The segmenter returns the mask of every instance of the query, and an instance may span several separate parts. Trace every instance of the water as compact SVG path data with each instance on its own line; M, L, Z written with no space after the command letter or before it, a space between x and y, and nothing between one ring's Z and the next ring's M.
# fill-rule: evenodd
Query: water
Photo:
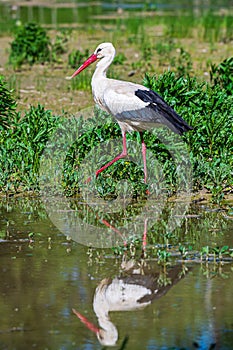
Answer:
M133 263L129 253L125 259L114 256L111 249L91 249L68 238L48 219L43 202L39 199L19 198L1 202L0 223L1 227L0 258L1 281L0 288L0 311L1 315L0 338L0 348L4 350L35 349L103 349L95 334L88 329L72 312L73 307L96 326L103 326L108 330L104 339L109 338L114 330L116 349L191 349L198 344L200 349L208 349L211 344L216 344L216 349L232 349L233 339L232 294L233 286L232 271L232 262L221 264L207 263L200 264L196 259L184 265L178 262L179 256L172 261L172 268L167 268L168 274L164 275L163 270L154 259L146 260L142 266ZM216 211L204 206L191 207L189 211L200 215L188 218L176 231L185 243L193 237L193 250L201 245L199 239L201 233L201 244L217 242L221 246L232 243L232 233L233 225L232 218L223 211ZM136 301L135 286L151 286L157 284L159 276L161 282L157 298L150 302L150 297L139 305ZM93 299L95 291L99 296L98 289L103 291L107 287L116 291L108 300L104 297L100 308ZM127 301L130 305L127 312L123 307ZM160 288L167 283L167 290ZM107 313L114 308L119 310ZM147 232L152 235L153 228ZM157 241L160 237L154 233ZM109 291L101 295L108 296ZM103 234L107 230L103 226ZM129 265L135 269L128 269Z
M115 20L120 18L123 11L133 11L134 16L148 13L152 10L174 15L178 12L185 13L193 13L197 15L204 12L213 11L229 11L232 6L231 0L224 0L219 1L211 0L207 2L202 2L195 0L187 2L185 0L177 2L171 1L161 1L157 3L152 1L144 3L139 1L103 1L87 1L83 2L66 0L63 2L59 1L55 1L50 4L42 0L38 3L32 1L25 5L25 2L15 2L15 5L7 1L0 5L0 30L6 31L9 28L17 21L21 21L23 23L31 21L35 21L41 24L50 26L67 25L72 26L94 24L97 22L103 23L109 20Z

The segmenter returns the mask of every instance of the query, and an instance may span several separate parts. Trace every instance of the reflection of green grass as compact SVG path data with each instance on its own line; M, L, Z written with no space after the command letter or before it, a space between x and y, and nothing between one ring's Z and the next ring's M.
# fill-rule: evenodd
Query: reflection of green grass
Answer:
M164 12L163 15L157 13L153 16L144 17L141 12L146 10L142 8L140 11L129 11L127 18L118 17L117 19L111 19L106 13L104 25L109 24L115 27L114 30L112 40L116 42L122 32L130 42L139 43L143 40L148 27L162 25L164 28L164 35L171 38L183 38L194 37L198 32L198 39L204 41L212 42L232 38L233 28L233 24L232 15L227 13L223 15L215 13L211 9L207 12L202 11L202 9L198 9L198 14L191 10L184 9L172 14ZM44 7L41 11L41 8L35 6L33 9L33 14L30 19L42 25L47 24L55 25L59 28L59 24L70 23L75 23L85 25L85 30L95 33L94 25L98 24L102 25L103 21L92 17L96 15L104 14L104 10L97 6L80 7L78 10L71 8L58 8L56 13L50 9ZM0 32L5 33L11 31L14 23L5 7L1 7L1 12L6 15L0 20ZM24 23L29 22L28 9L27 5L20 8L21 22Z
M150 241L151 233L148 234L148 240L146 250L146 259L156 259L158 264L164 267L173 264L176 260L183 261L203 263L204 262L207 264L206 269L209 263L209 268L211 271L215 264L221 266L225 262L233 262L232 248L228 246L216 247L203 246L199 249L194 249L186 244L182 244L178 241L182 240L178 232L177 231L175 235L176 245L171 245L167 248L157 243L157 247L151 245ZM121 256L127 252L128 259L140 259L142 252L142 240L134 238L134 239L128 241L126 246L121 246L113 247L113 251L116 256ZM158 238L153 231L153 241L158 242ZM188 237L185 238L188 240Z
M165 266L173 263L178 260L183 262L188 261L196 262L201 264L206 263L204 270L210 271L218 266L221 267L223 262L233 262L233 257L232 246L224 245L224 233L230 232L230 225L229 220L225 219L222 215L216 212L208 212L202 213L195 207L190 206L184 215L185 225L185 235L184 232L184 225L178 226L171 234L168 230L168 219L173 216L174 203L170 202L165 204L159 220L154 223L148 230L146 244L144 247L147 259L155 259L160 265ZM127 258L140 259L142 252L142 234L139 233L134 236L128 236L127 243L123 246L112 247L113 251L117 256L124 255L127 250ZM197 214L198 219L192 216L197 210ZM169 244L167 244L167 237L169 234ZM127 210L124 214L127 215ZM109 222L112 219L108 218ZM216 230L219 233L216 235ZM211 245L205 245L209 243ZM118 222L117 220L116 227Z

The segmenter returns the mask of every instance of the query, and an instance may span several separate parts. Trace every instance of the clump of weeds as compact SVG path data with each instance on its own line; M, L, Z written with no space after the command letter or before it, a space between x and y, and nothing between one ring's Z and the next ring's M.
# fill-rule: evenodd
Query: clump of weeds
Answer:
M224 89L226 90L229 95L232 95L233 87L233 57L231 57L226 59L219 64L218 65L214 64L211 64L210 69L210 79L212 84L215 85L219 85Z
M83 52L82 52L79 50L73 50L73 51L69 53L68 58L68 66L74 69L76 69L78 67L88 58L89 54L89 50L87 49Z
M51 57L50 52L51 41L45 29L44 29L39 25L35 23L27 23L24 25L20 25L16 28L15 33L15 37L11 45L10 53L9 58L9 62L15 69L19 68L26 63L30 65L37 63L44 63L50 61Z

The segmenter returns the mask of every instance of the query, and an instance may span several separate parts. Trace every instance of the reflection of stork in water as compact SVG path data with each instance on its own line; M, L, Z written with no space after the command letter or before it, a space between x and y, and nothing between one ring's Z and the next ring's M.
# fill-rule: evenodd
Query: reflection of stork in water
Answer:
M110 321L109 312L114 311L129 311L141 309L152 303L152 301L161 297L167 293L172 287L184 277L183 268L180 264L174 267L168 270L166 275L145 270L145 268L137 269L133 266L130 266L130 270L124 277L107 278L103 279L97 287L94 295L93 306L94 311L98 319L99 327L92 324L89 320L74 309L73 310L74 314L91 330L96 333L98 339L101 344L107 346L111 346L115 345L118 339L118 332L116 326Z

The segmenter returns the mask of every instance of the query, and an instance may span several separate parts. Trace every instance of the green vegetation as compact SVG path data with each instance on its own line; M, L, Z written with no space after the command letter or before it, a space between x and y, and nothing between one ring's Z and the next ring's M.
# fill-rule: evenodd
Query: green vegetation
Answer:
M212 86L207 83L199 83L196 78L184 77L178 77L173 73L169 72L157 77L146 76L145 81L146 86L159 92L184 118L188 123L194 127L193 131L185 134L184 137L189 146L191 160L193 167L194 184L196 189L200 189L204 187L210 190L217 200L221 199L224 192L232 188L233 180L233 156L232 152L233 146L233 136L232 132L233 118L233 96L228 94L228 90L223 88L222 84ZM224 73L219 79L224 80L227 78Z
M14 120L15 113L17 104L15 100L14 99L12 91L8 89L8 88L3 76L0 75L0 94L1 98L0 109L0 132L10 127L11 125L12 120Z
M157 261L159 265L165 267L178 261L183 263L186 262L196 262L204 264L214 264L222 266L223 263L232 262L233 256L232 246L226 245L222 245L222 240L224 236L224 232L230 223L220 212L202 212L194 206L189 208L185 216L185 224L177 228L172 232L168 232L167 222L167 218L171 215L174 208L174 203L167 203L158 222L154 223L152 227L148 230L146 238L146 244L143 245L142 236L138 234L133 237L128 236L126 244L112 248L113 253L118 257L126 255L128 259L135 259L146 258L148 261L152 259ZM200 214L195 218L195 210ZM185 236L184 233L184 225L185 227Z
M40 165L40 158L47 141L58 124L58 119L52 115L51 111L46 111L43 106L34 107L32 106L22 117L21 113L15 111L15 102L10 99L10 109L9 106L9 101L7 100L5 105L1 105L1 123L0 146L0 160L1 164L0 183L1 190L7 193L17 193L17 192L34 190L38 189L37 179ZM4 82L2 79L3 84L0 88L5 91L5 96L7 90ZM4 118L7 112L8 119Z
M183 135L183 140L188 144L190 159L193 169L193 182L194 190L207 189L212 193L214 201L220 202L226 193L232 190L233 178L233 158L232 154L233 138L232 128L233 122L233 97L229 93L229 87L232 83L228 68L223 70L227 63L231 64L231 58L215 68L215 77L212 84L199 82L188 75L184 76L170 72L157 76L146 75L144 81L145 85L161 94L167 102L173 106L195 130ZM41 155L46 143L50 136L62 122L64 116L58 117L53 116L51 111L46 111L44 106L32 107L22 116L16 109L16 104L2 77L1 79L1 89L3 98L1 108L1 127L3 131L1 135L1 152L0 156L2 167L0 186L2 191L18 191L38 188L37 178ZM97 110L94 118L84 121L81 117L78 121L79 126L82 130L82 135L72 147L67 155L64 167L63 187L67 195L75 195L79 190L79 182L83 175L79 171L80 165L87 154L94 149L96 153L99 143L118 138L119 153L121 146L121 133L118 125L109 118L101 111ZM107 197L115 197L119 181L128 181L135 196L145 194L146 187L143 181L143 172L141 166L127 160L121 160L100 174L95 184L96 189L100 196ZM159 139L165 139L170 137L165 129L155 133L145 132L144 137L148 150L154 154L159 163L163 165L164 185L170 195L178 189L176 165L169 151ZM110 159L102 155L100 150L97 159L96 169ZM133 142L140 143L137 133L133 133L127 137ZM175 142L174 149L180 146L174 141L170 142ZM160 176L153 173L151 176Z
M126 60L126 56L122 53L119 53L118 55L117 53L113 61L113 64L118 65L123 65Z
M88 58L89 54L89 50L85 50L85 52L83 53L79 50L74 50L69 54L68 59L68 65L72 68L76 69L77 68Z
M62 54L66 53L67 49L66 45L69 39L70 31L61 31L57 33L55 38L52 41L46 30L36 23L30 22L23 25L21 24L15 28L14 40L11 44L9 59L9 64L11 64L14 69L18 69L24 64L28 64L31 66L37 63L45 64L47 62L59 62Z
M14 68L19 68L22 64L27 63L30 65L37 63L44 63L50 60L50 48L51 42L48 36L46 31L40 26L35 23L27 23L16 28L15 38L11 44L11 49L9 59L9 63L13 65Z
M232 95L233 87L233 57L229 57L231 58L226 59L218 65L212 64L211 67L210 76L211 82L215 85L219 85L230 95Z

